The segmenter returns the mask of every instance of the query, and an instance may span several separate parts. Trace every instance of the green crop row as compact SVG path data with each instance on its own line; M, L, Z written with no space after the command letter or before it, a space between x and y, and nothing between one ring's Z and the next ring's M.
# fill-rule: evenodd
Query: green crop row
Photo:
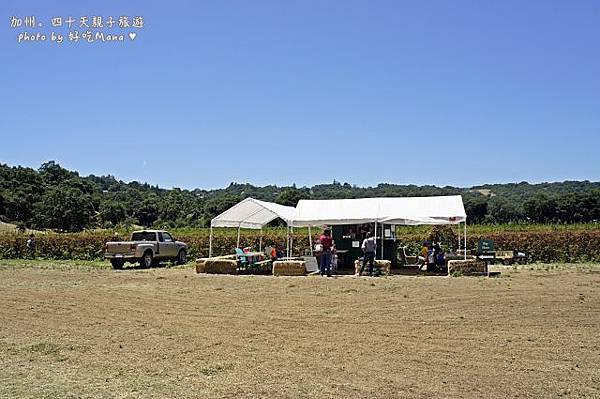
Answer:
M506 231L468 232L468 249L475 250L479 239L493 239L496 250L521 250L529 253L531 261L552 262L600 262L600 229L575 229L532 231ZM36 257L51 259L69 259L92 260L103 259L103 245L111 236L109 231L60 234L56 233L40 234L36 237ZM433 234L441 234L445 239L445 248L456 249L458 239L458 229L448 227L443 229L432 228L413 230L399 229L398 234L402 246L406 246L409 254L416 253L424 240L431 239ZM240 237L240 246L258 249L262 238L262 247L277 245L285 247L286 235L285 229L268 229L261 234L256 231L242 231ZM209 229L177 231L175 236L189 245L189 258L209 256ZM26 248L27 234L0 234L0 258L24 258L33 256ZM237 240L237 231L233 229L216 229L213 238L213 256L233 253ZM309 248L309 241L306 229L293 233L294 254L302 253Z

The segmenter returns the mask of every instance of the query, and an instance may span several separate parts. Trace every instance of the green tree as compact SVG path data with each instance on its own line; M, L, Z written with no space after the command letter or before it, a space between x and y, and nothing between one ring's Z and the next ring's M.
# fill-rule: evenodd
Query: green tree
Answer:
M121 203L110 201L106 201L100 205L99 218L102 225L108 224L114 226L125 221L127 217L127 213L125 207Z
M63 168L57 163L54 161L48 161L50 162L43 163L39 169L39 172L42 178L47 182L51 184L59 184L68 179L73 178L77 178L78 174L67 170Z
M15 191L17 192L9 193L5 193L5 215L9 221L20 221L27 224L29 223L33 215L33 196L20 190Z
M90 196L83 194L74 188L57 186L49 189L40 203L36 204L36 211L35 224L40 227L47 228L54 228L62 231L71 232L80 231L89 226L94 215L94 210L92 205Z
M501 197L495 196L488 200L487 212L489 216L492 216L494 221L501 223L506 223L511 222L518 221L523 219L523 212L517 205L515 201L511 201L505 197Z
M209 221L213 218L231 207L242 200L238 195L224 195L224 196L216 198L211 199L206 202L204 209L205 216L207 221Z
M487 210L488 204L486 198L480 195L476 196L463 196L463 202L467 216L468 223L479 223L483 222L487 214Z
M290 206L295 207L300 199L310 199L310 194L307 189L288 188L281 192L277 197L275 202L276 202L282 205Z
M556 220L557 212L557 205L555 199L543 194L539 194L524 203L525 214L534 222L545 223L551 222Z
M155 202L147 198L136 210L134 213L134 216L138 221L141 225L147 227L152 226L159 216L158 208Z

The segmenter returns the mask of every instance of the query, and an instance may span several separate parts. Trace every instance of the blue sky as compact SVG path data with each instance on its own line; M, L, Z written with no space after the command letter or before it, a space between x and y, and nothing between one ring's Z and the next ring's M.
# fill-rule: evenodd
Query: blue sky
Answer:
M598 1L226 1L62 1L58 6L46 1L2 0L0 29L1 83L0 162L36 167L50 159L83 174L111 174L120 179L144 181L166 187L221 188L233 181L257 184L312 185L336 180L364 186L381 182L468 186L484 183L529 181L600 180L600 10ZM143 16L145 27L113 30L126 35L135 30L137 38L119 43L17 42L18 32L68 32L50 27L50 17ZM45 24L41 29L10 28L11 17L33 16Z

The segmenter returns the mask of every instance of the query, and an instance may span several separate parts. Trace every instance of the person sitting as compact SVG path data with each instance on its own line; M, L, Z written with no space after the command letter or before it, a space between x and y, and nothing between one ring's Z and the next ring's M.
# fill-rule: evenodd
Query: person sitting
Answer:
M444 251L441 246L441 243L438 242L434 248L435 258L436 269L439 271L443 270L445 266L445 255Z
M445 257L443 249L441 247L440 243L434 243L429 253L428 262L428 271L432 271L437 272L442 271L445 264Z
M419 269L428 264L429 246L430 245L429 241L424 241L418 257L418 262L420 266Z
M283 247L280 243L278 246L277 244L276 257L278 259L283 258L285 255L285 251L284 253Z

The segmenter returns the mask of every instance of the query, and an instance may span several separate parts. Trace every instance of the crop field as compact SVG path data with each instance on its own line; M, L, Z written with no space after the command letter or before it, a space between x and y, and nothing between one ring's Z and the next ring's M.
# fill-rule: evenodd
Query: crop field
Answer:
M582 262L600 262L600 227L595 223L568 225L501 225L497 226L475 225L468 227L468 248L474 250L479 239L493 239L497 250L519 250L528 252L531 262L561 262L565 263ZM102 260L102 245L112 236L114 230L94 230L77 233L51 233L37 232L37 257L48 259L69 260ZM458 239L458 227L437 227L420 226L416 227L398 227L396 231L401 246L407 246L409 254L416 254L424 241L437 229L443 234L443 240L446 245L455 247ZM209 229L201 228L172 229L175 237L190 244L189 258L209 256ZM11 259L29 257L25 245L27 234L0 233L0 258ZM214 229L213 255L233 254L237 239L237 229ZM268 228L262 232L262 246L277 244L284 245L286 238L286 228ZM308 233L306 229L295 229L293 236L295 252L298 255L309 248ZM244 247L248 246L258 249L261 236L258 230L242 230L240 245ZM120 230L121 237L128 237L130 232L125 230Z
M0 398L335 398L524 397L600 397L600 265L532 264L520 269L502 269L501 278L406 277L359 278L347 276L331 279L316 277L223 276L195 274L192 266L114 271L101 262L0 260Z

